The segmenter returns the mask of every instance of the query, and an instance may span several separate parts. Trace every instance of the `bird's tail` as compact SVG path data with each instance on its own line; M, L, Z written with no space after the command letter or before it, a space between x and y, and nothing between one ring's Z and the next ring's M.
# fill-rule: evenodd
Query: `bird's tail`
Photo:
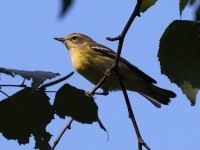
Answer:
M154 85L150 85L150 87L145 92L139 93L146 98L151 102L157 107L160 107L159 102L160 103L165 105L168 105L170 101L170 98L172 98L176 97L176 94L173 92L169 90L163 89ZM157 103L158 101L159 103Z

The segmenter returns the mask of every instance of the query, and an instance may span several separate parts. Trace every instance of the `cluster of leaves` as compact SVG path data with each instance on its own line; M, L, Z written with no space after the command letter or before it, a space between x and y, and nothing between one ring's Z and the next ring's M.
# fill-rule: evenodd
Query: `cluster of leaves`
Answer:
M23 89L12 95L0 101L0 120L4 120L0 122L0 131L6 139L10 139L17 140L19 144L24 144L28 143L31 136L32 135L36 141L35 146L36 149L45 150L51 149L51 147L48 143L51 137L50 133L46 131L46 126L54 119L54 115L57 115L64 120L66 116L70 117L79 122L82 123L92 124L94 122L98 122L101 128L106 131L98 116L98 108L92 97L86 96L84 91L76 88L68 84L64 84L56 93L53 105L50 104L48 95L45 93L44 86L38 87L27 87L23 85L20 85ZM48 72L40 71L35 71L15 70L11 69L1 68L0 72L5 74L14 76L14 74L18 74L27 79L33 78L32 79L36 78L38 80L33 80L32 85L37 85L46 79L51 78L57 75L57 73Z
M28 80L32 79L32 87L28 87L23 84L20 85L23 89L12 95L0 101L0 119L2 120L0 123L0 131L5 138L17 140L21 144L25 144L29 142L30 136L33 136L36 142L35 148L47 150L51 148L49 141L51 137L50 133L46 131L46 126L54 119L54 115L58 115L59 117L64 119L67 116L71 117L78 122L90 124L94 122L98 122L101 128L106 131L98 116L98 108L92 97L86 96L84 91L76 88L68 84L64 84L57 92L53 104L50 104L48 95L47 95L43 84L45 80L54 78L59 75L57 73L38 71L28 71L12 69L0 68L0 72L14 77L19 75ZM177 84L182 90L184 94L186 94L192 105L194 105L196 101L196 95L200 86L199 78L200 72L198 69L200 66L200 23L193 21L175 20L167 27L160 40L160 46L158 56L161 67L161 72L169 77L170 81ZM139 11L143 13L157 2L157 0L144 0ZM183 10L188 4L195 5L198 3L197 0L180 0L179 10L181 15ZM72 0L62 0L61 16L64 15L72 3ZM200 19L200 4L197 5L196 21ZM0 92L4 93L1 89L4 86L0 86Z

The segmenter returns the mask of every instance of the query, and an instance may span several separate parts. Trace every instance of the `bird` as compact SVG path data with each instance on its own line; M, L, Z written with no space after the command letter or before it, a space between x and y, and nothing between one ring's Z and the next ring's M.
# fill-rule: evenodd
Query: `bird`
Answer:
M98 84L101 79L104 75L107 69L109 69L113 64L115 62L116 54L114 51L107 47L94 41L93 39L86 35L78 33L73 33L61 38L54 38L54 39L63 43L67 48L70 54L71 58L72 64L75 70L86 79L95 85ZM120 57L118 64L118 71L121 78L126 89L126 90L136 92L143 96L148 100L154 105L159 108L161 107L161 104L168 105L170 101L170 98L175 98L176 94L169 90L161 88L155 85L158 82L151 77L132 64L124 58ZM108 92L121 90L121 87L115 74L111 74L106 80L100 87L103 91L103 95L108 95Z

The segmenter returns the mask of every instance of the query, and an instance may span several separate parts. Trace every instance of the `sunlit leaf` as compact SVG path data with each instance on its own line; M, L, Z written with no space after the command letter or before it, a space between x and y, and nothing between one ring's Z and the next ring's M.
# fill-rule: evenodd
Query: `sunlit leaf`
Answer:
M195 22L191 21L184 21L179 20L172 22L167 28L162 36L160 40L160 46L158 54L159 59L161 68L161 73L166 75L172 81L170 82L176 83L179 87L183 88L182 87L185 83L189 83L190 87L184 88L184 92L187 96L188 97L192 97L193 101L192 104L194 104L196 94L195 90L200 88L200 33L200 23ZM194 92L186 91L193 88ZM193 96L189 95L193 92Z
M183 84L182 86L181 84L181 88L183 92L187 97L190 101L192 106L195 105L196 100L196 96L198 92L198 89L197 88L193 88L190 83L185 81Z

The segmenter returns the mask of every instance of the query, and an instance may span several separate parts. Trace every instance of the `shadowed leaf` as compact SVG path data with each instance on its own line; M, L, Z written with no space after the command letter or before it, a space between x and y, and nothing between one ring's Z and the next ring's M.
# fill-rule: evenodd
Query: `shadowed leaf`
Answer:
M160 40L160 46L158 54L159 59L161 68L161 73L166 75L171 81L171 82L175 83L180 87L181 87L183 91L187 96L193 105L195 103L197 91L195 90L200 88L200 32L200 23L195 22L191 21L184 21L178 20L173 22L167 27L167 28L162 36Z
M36 142L35 144L35 148L39 148L41 150L49 150L50 148L49 141L51 137L50 133L46 132L46 127L49 122L53 119L54 112L52 107L49 102L49 98L44 92L36 90L34 90L30 88L26 88L16 93L10 97L0 101L0 131L3 135L5 138L9 139L18 140L19 145L20 144L24 144L29 143L29 139L32 135L34 138Z
M196 96L198 92L198 89L197 88L193 88L190 83L185 81L183 84L182 86L181 84L181 88L183 92L187 97L190 101L192 106L194 106L196 102Z
M68 84L65 84L60 88L56 94L55 100L54 103L54 107L56 111L56 113L59 117L64 118L67 116L71 117L77 121L83 123L91 124L94 122L98 122L101 128L106 131L105 127L103 125L100 120L98 116L98 108L92 97L89 97L85 95L85 91L83 90L78 89Z

